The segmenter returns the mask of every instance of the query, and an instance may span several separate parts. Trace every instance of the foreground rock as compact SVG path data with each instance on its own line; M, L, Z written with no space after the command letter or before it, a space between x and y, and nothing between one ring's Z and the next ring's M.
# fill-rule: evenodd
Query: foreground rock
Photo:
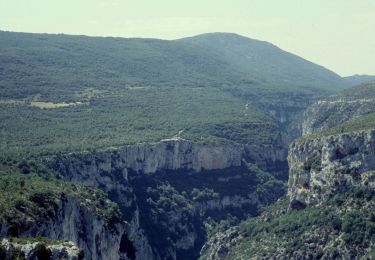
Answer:
M127 224L119 219L105 219L93 209L81 203L80 200L74 197L65 197L57 202L55 210L53 214L45 219L40 219L38 223L32 222L26 222L19 226L10 225L6 223L0 223L0 237L16 237L22 240L26 240L26 244L22 245L11 243L7 245L8 251L14 248L18 248L31 256L35 252L31 249L38 244L36 243L31 244L27 242L27 238L46 237L53 240L72 240L84 253L86 259L118 259L121 257L133 257L134 252L127 245L128 237L125 231ZM51 249L52 251L58 249L57 245Z
M3 239L0 244L0 259L8 260L15 259L24 259L28 260L39 259L62 260L84 260L84 255L83 251L78 248L73 242L69 241L66 242L62 241L49 241L50 245L43 242L37 242L25 240L21 241L11 241L7 239Z

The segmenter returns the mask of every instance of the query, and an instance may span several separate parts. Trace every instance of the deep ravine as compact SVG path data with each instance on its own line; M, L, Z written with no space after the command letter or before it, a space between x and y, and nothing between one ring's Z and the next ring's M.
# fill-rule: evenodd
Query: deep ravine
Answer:
M57 156L48 162L49 166L57 172L61 178L69 181L82 183L99 188L109 194L109 198L118 204L127 223L124 229L134 247L137 259L191 259L198 258L200 250L207 237L206 226L230 218L238 220L259 214L260 206L272 203L285 193L285 184L263 171L269 171L282 178L287 172L286 151L283 147L240 145L211 146L194 144L184 140L168 140L156 144L139 146L131 146L94 153L72 154L64 156Z

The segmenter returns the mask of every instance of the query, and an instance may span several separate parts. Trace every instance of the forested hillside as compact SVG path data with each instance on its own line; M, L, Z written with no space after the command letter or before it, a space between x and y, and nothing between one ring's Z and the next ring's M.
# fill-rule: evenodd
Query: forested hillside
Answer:
M302 133L301 125L305 108L320 97L334 94L348 86L347 81L331 71L282 50L272 44L232 34L216 33L171 41L151 39L134 39L0 32L0 186L5 190L0 196L0 236L6 238L0 242L0 259L5 254L15 256L26 254L22 246L32 253L51 253L59 246L62 255L66 250L66 240L72 240L77 256L98 259L197 259L204 243L212 235L249 217L256 217L269 205L285 195L288 168L287 153L289 143Z
M293 87L299 89L313 88L336 89L345 86L345 81L331 71L284 51L269 43L254 40L234 34L214 33L173 41L149 39L102 38L79 36L36 34L1 32L0 34L1 96L9 98L22 98L38 94L47 99L73 99L73 92L81 92L86 88L105 90L122 89L137 84L144 86L150 85L179 87L190 86L212 86L216 87L239 86L254 90L266 88L280 89Z
M264 104L287 106L290 101L305 104L310 96L321 95L345 87L345 81L337 75L325 69L286 52L268 43L254 40L233 34L209 34L173 41L145 39L101 38L77 36L0 32L0 96L1 152L9 155L46 154L156 141L167 138L178 137L200 142L270 143L278 139L280 134L276 119L262 109Z

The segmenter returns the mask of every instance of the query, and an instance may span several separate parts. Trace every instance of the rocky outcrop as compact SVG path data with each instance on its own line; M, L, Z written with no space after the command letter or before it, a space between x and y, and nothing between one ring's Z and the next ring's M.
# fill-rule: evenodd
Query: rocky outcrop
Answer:
M255 96L248 97L251 103L262 110L266 111L275 119L279 126L282 136L283 141L287 147L293 140L294 140L302 135L302 131L303 113L308 107L310 105L321 97L328 94L326 91L320 90L322 91L313 91L305 94L297 93L293 94L289 92L281 92L274 91L258 94L254 94ZM267 100L267 102L263 101Z
M232 246L233 246L242 238L239 232L239 228L236 226L228 229L222 232L219 232L213 235L204 245L201 250L201 256L200 260L223 260L228 259L228 255Z
M286 150L280 145L246 145L238 144L206 145L192 143L181 139L159 141L159 143L134 146L127 146L89 153L80 153L57 156L45 162L65 180L82 183L86 185L96 187L108 194L110 199L118 204L128 224L121 232L125 232L132 240L137 259L193 259L197 257L205 238L204 226L202 217L212 214L218 219L230 213L244 217L256 211L256 207L259 203L259 196L252 194L256 188L257 179L243 164L248 163L254 163L260 168L271 172L275 175L285 177L287 171ZM206 182L204 186L224 190L217 198L207 198L201 201L193 201L190 194L192 189L200 186L199 179ZM262 198L261 201L273 201L283 194L283 187L272 185L268 188L276 190L267 198ZM167 195L163 195L163 186L168 187ZM163 234L163 238L157 237L156 231ZM228 191L230 185L236 185ZM169 182L172 186L166 186Z
M132 258L132 249L129 245L128 237L124 230L127 223L118 222L108 223L105 219L94 213L93 209L89 208L81 203L77 198L68 196L61 199L57 204L55 215L48 219L43 220L43 224L35 223L27 227L18 227L17 237L23 239L39 237L47 237L53 240L69 240L75 243L84 253L86 259L120 259ZM6 224L1 224L0 237L8 237L10 233L10 227ZM30 255L32 254L32 245L29 247L22 246L21 250ZM14 243L13 247L19 248ZM13 248L9 244L8 249ZM51 249L59 249L55 247Z
M327 136L318 132L340 124L347 120L374 111L375 105L374 99L362 99L339 100L335 97L327 101L320 101L313 105L305 112L303 128L305 134L316 133L301 138L290 145L288 157L289 168L288 197L273 206L254 220L245 221L238 227L233 227L215 234L208 239L201 251L201 259L334 259L338 258L347 259L370 259L372 244L371 231L369 236L362 236L373 224L372 217L374 205L372 195L375 188L375 130L358 131ZM358 236L354 230L362 228ZM359 224L368 221L369 226ZM309 206L309 210L302 210Z
M304 118L302 126L303 131L303 135L315 133L334 127L351 119L356 118L361 116L375 111L375 99L370 99L362 98L364 99L347 100L341 99L325 100L319 101L310 106L304 113Z
M328 96L310 106L304 113L304 120L302 126L303 130L303 134L311 134L337 126L347 121L370 113L375 112L375 82L370 82L345 90L334 96Z
M123 146L119 148L108 149L104 151L71 154L63 156L59 156L52 160L53 167L66 174L80 173L81 174L88 173L92 174L101 171L109 172L114 168L125 170L131 170L138 173L150 174L160 171L192 170L198 172L205 170L212 170L223 169L231 167L241 166L243 160L255 164L259 167L276 175L282 175L287 173L287 165L286 161L287 149L280 144L268 145L248 145L238 144L206 145L193 143L182 139L171 139L152 144Z
M320 205L326 198L340 189L344 189L350 186L356 186L361 185L375 187L374 173L375 167L375 130L369 130L336 135L332 136L325 136L313 139L305 138L297 141L291 145L288 158L290 167L288 191L291 201L291 208L303 208L307 205Z
M50 244L46 244L43 242L26 241L18 242L11 241L7 239L3 239L0 244L0 259L7 260L16 259L20 258L28 260L40 259L59 260L84 260L84 255L83 251L78 248L73 242L69 241L54 241Z

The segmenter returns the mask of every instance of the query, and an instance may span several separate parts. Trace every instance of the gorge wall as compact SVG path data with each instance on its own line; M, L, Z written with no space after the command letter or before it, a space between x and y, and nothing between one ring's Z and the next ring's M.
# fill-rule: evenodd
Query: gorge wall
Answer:
M328 196L340 189L344 189L349 186L360 185L375 187L373 172L375 168L375 130L362 131L310 139L309 138L303 139L291 145L288 159L290 167L289 184L289 188L288 193L291 199L291 207L303 207L307 205L316 205L321 203Z
M363 93L359 91L353 91L358 97L352 98L349 90L346 95L351 98L343 99L336 96L315 103L303 113L303 125L304 136L291 143L288 154L289 172L288 195L274 204L263 212L259 217L247 219L238 225L216 233L210 237L202 248L201 259L346 259L372 259L375 251L373 245L375 221L374 217L375 175L375 127L367 115L375 111L375 104L372 98L363 98ZM341 124L353 119L358 120L352 122L366 122L365 127L358 124L351 128L338 128Z
M63 259L95 259L134 259L132 250L128 246L128 236L124 230L127 224L120 220L116 220L111 223L109 223L101 216L93 209L86 206L78 199L74 197L67 196L60 199L57 203L53 213L46 219L42 219L36 223L26 223L25 225L16 227L1 223L0 236L4 237L15 236L20 240L24 239L26 243L3 241L1 247L5 250L4 254L9 256L11 260L15 256L15 252L18 251L20 257L24 256L27 259L34 259L35 255L35 248L38 243L26 241L30 238L43 237L61 242L54 242L49 248L51 253L50 257L57 256ZM67 249L67 245L63 245L65 240L70 240L74 244ZM108 205L103 205L103 207L108 207Z
M288 179L287 146L293 139L301 134L302 113L309 103L308 99L297 100L277 106L268 105L267 110L279 123L282 135L275 143L262 145L246 144L228 144L214 145L193 143L182 139L172 139L150 144L132 145L96 151L57 155L52 158L45 158L44 162L62 179L69 182L74 182L97 188L108 194L110 200L118 204L124 220L115 224L115 228L108 229L104 219L92 214L78 202L74 204L71 200L61 203L59 210L61 216L48 223L45 229L34 228L18 234L22 237L43 236L53 239L69 239L85 252L85 257L95 259L197 259L211 229L217 224L223 221L235 224L244 219L256 216L261 212L261 207L274 202L286 193L286 187L282 181ZM59 229L55 226L60 222L65 224Z
M205 170L216 170L240 166L244 161L255 164L262 169L270 172L282 178L287 174L287 163L285 159L287 154L287 149L280 143L270 145L232 144L214 145L198 144L178 138L165 140L152 144L124 146L119 148L108 149L103 151L79 153L60 156L56 156L50 163L53 167L66 176L74 177L74 173L79 173L79 175L86 175L87 179L91 176L86 174L100 171L109 172L113 168L122 169L123 171L130 170L138 173L149 174L155 173L161 171L191 170L195 172L199 172Z
M349 120L353 118L359 117L375 111L375 99L369 99L363 98L365 99L349 100L351 101L341 100L325 100L319 101L315 103L308 108L304 114L304 118L302 126L303 133L304 135L309 134L316 133L330 128L336 126Z
M287 172L286 149L281 145L243 145L239 144L209 145L194 144L185 140L178 139L174 140L165 140L154 144L120 147L94 153L80 153L57 156L45 162L65 180L78 182L101 189L108 194L110 199L118 204L127 223L119 233L126 233L135 249L136 259L196 259L207 235L205 228L208 219L219 221L230 216L240 219L258 214L258 206L271 203L284 194L284 184L263 171L268 171L281 178L285 178ZM112 245L118 248L120 236L115 235L107 241L115 241Z
M283 141L286 147L293 141L301 136L303 132L303 127L302 123L305 117L304 113L309 106L323 97L332 94L332 92L320 90L316 91L307 90L305 93L281 92L274 90L263 93L255 93L245 95L240 97L249 100L249 104L253 104L260 109L269 113L276 121L279 127Z

